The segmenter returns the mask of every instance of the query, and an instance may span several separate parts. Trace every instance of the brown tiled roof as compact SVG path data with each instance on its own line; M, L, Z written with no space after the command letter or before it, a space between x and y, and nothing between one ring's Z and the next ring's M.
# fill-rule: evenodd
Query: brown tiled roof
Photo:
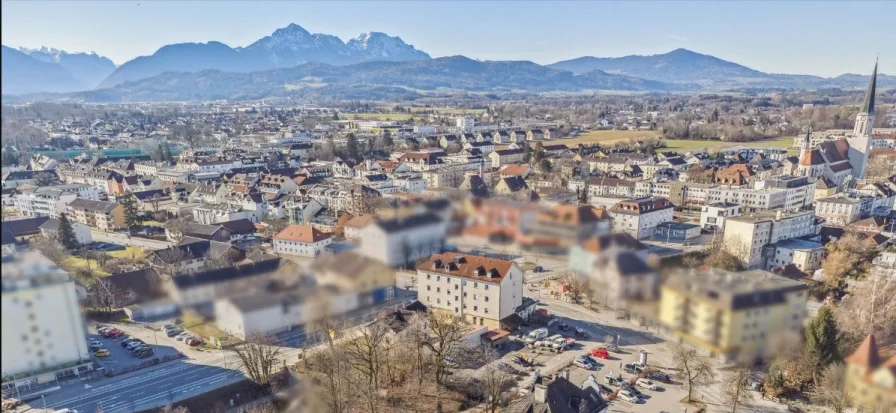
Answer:
M359 228L363 228L374 222L374 216L370 214L364 214L353 218L348 221L345 225L346 227Z
M290 225L278 233L273 239L279 240L294 241L309 243L314 243L329 238L330 236L308 225Z
M510 176L522 176L527 173L530 168L528 165L522 164L510 164L501 170L500 174Z
M878 366L881 362L878 348L875 337L872 335L868 335L854 353L845 359L848 363L860 365L872 369Z
M806 153L802 158L798 164L805 166L809 166L820 165L824 163L824 159L822 157L821 153L817 150L811 150Z
M462 277L478 281L496 283L501 283L510 270L515 264L510 261L488 258L474 255L470 255L450 252L439 254L434 254L426 261L418 265L417 269L423 271ZM480 275L474 275L478 269Z

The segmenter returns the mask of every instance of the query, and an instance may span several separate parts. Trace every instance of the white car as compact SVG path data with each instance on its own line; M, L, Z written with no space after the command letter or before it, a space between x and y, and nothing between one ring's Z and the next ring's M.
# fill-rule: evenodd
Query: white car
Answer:
M573 364L574 366L582 368L587 370L591 370L596 369L596 364L589 358L582 356L575 358Z
M640 378L636 380L636 386L654 391L658 391L660 387L654 382L650 380L642 378Z
M633 393L627 390L623 389L624 390L620 390L617 396L619 399L632 403L639 403L640 401L640 397Z

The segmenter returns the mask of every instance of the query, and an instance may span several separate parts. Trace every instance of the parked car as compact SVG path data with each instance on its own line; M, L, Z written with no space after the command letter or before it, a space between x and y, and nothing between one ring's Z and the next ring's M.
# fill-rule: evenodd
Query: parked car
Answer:
M667 384L672 382L671 378L668 374L661 372L656 371L648 374L648 378L659 382L666 383L668 383Z
M590 357L584 356L579 356L573 361L573 365L587 370L593 370L597 368L596 364Z
M617 395L617 398L632 403L640 403L640 397L626 389L622 390L621 389Z
M202 340L199 339L194 337L192 337L185 340L184 341L186 344L192 347L198 346L202 344Z
M107 326L97 327L97 334L102 335L108 330L110 330L112 327Z
M189 333L187 332L183 332L181 333L175 337L177 341L183 341L187 339L187 338L191 338L193 336Z
M126 333L120 330L117 330L111 333L109 337L109 338L118 339L125 336L127 334Z
M167 330L179 328L175 325L169 324L167 324L163 326L163 329L167 331Z
M141 339L135 338L129 338L122 340L120 343L121 346L126 348L133 343L144 343Z
M562 331L566 331L570 329L570 326L566 323L562 321L561 320L558 324L557 328L561 330Z
M456 369L460 367L459 363L452 358L450 357L445 357L443 361L443 364L448 367Z
M577 327L576 330L575 335L580 338L586 338L590 335L585 330L579 327Z
M141 341L136 341L132 342L126 346L125 347L128 351L132 351L137 348L145 346L145 345L146 344Z
M538 273L544 272L544 270L542 266L536 266L533 268L533 272Z
M624 371L630 374L639 374L644 371L644 367L638 364L625 364L623 368Z
M169 330L166 330L166 335L169 337L174 337L182 333L183 332L181 329L177 328Z
M655 391L659 390L659 386L654 382L648 379L642 378L640 378L636 380L636 386L654 391Z
M110 351L106 349L98 349L100 350L96 350L93 352L94 356L99 357L107 357L110 355Z
M103 348L103 344L101 343L91 343L89 347L90 351L94 351L95 352Z
M607 343L603 346L607 351L612 352L618 352L618 346L614 343Z
M611 372L604 376L606 384L617 386L621 386L625 383L622 377L617 373L615 374Z
M154 354L153 350L149 348L147 348L135 354L135 356L142 359L143 358L147 358L153 356Z
M609 359L609 353L605 348L601 347L597 348L595 348L591 350L590 354L591 356L603 359Z

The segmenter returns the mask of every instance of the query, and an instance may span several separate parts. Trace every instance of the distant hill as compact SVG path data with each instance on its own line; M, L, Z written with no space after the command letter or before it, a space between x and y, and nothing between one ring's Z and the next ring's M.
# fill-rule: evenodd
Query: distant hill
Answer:
M76 80L89 89L95 88L108 76L116 69L116 65L108 58L94 53L69 53L65 51L52 48L43 47L36 49L19 48L18 50L38 60L59 65L66 69Z
M154 76L168 71L193 72L212 69L233 72L244 72L277 68L294 67L305 63L316 62L334 65L344 65L370 61L395 61L428 60L431 56L405 43L401 38L377 32L366 33L346 43L335 36L324 34L312 34L297 24L291 24L243 48L232 48L220 42L175 44L162 47L152 55L139 57L122 65L101 83L100 87L106 88L127 82Z
M329 98L376 99L417 96L425 92L450 91L491 92L502 91L522 91L545 92L555 91L578 92L593 90L661 91L686 90L686 86L669 84L594 71L579 75L566 71L548 68L531 62L515 61L504 62L478 61L460 56L427 60L400 62L366 62L353 65L338 66L319 63L307 63L294 68L265 70L247 73L210 70L198 72L168 72L158 76L125 83L107 89L69 94L64 97L100 102L232 99L252 99L274 96L296 96Z
M846 74L835 78L826 78L808 75L772 74L752 69L748 67L711 56L694 52L686 49L677 49L667 53L647 56L634 55L612 58L586 56L551 64L547 66L580 74L595 70L670 83L679 83L698 84L707 89L717 89L737 87L798 88L839 87L863 87L869 80L868 76ZM879 81L886 86L896 86L893 76L879 75Z
M22 52L2 45L2 53L0 57L2 81L2 90L4 94L22 94L46 92L51 93L61 93L87 89L84 85L77 80L61 65L38 60Z

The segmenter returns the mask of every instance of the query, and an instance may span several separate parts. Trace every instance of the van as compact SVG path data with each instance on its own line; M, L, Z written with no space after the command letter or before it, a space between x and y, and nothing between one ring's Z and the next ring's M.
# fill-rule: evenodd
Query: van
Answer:
M539 328L528 333L524 339L525 342L529 344L533 343L536 341L543 339L548 336L549 332L546 328Z
M551 342L551 347L556 348L554 349L562 347L565 344L566 338L559 334L555 334L557 335L551 336L547 341Z

